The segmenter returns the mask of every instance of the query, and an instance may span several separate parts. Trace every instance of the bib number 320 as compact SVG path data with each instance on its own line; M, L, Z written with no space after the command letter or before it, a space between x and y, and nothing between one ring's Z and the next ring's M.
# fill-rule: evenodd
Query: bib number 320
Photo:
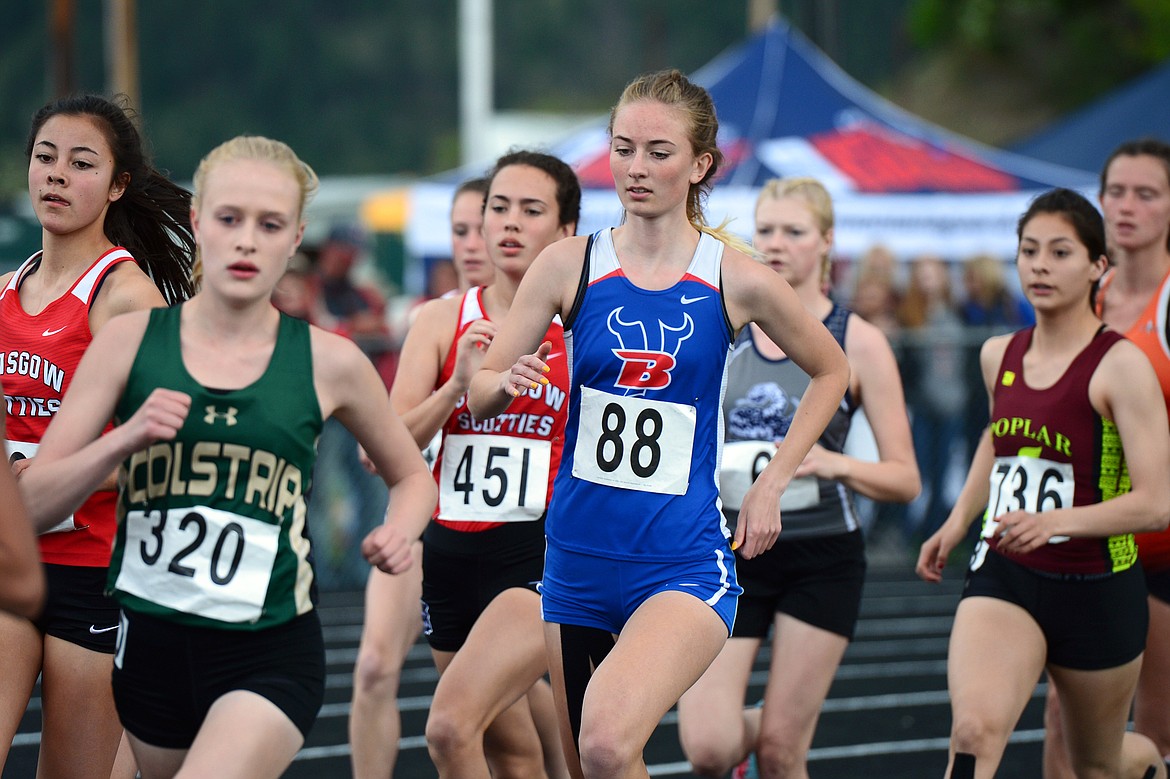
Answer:
M259 618L267 592L277 548L279 527L256 519L204 506L169 511L129 511L126 516L126 540L115 588L174 610L229 622L252 621Z

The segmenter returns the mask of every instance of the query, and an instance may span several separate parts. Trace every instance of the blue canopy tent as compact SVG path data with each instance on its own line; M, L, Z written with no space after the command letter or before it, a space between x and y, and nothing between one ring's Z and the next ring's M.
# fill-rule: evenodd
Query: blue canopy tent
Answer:
M1170 141L1170 60L1096 100L1012 145L1012 151L1050 162L1096 171L1119 144L1125 141L1148 136Z
M760 184L772 177L805 175L818 177L834 195L837 217L836 241L839 254L855 257L877 242L904 256L927 252L955 258L985 250L1006 256L1015 252L1015 222L1034 194L1057 185L1090 190L1095 174L1044 162L980 145L903 111L851 78L793 27L779 19L762 32L727 50L692 76L711 92L720 122L720 145L728 161L707 206L713 224L732 218L731 229L750 235L755 198ZM601 117L553 146L551 151L574 166L585 189L580 234L619 223L622 214L608 166L607 117ZM445 224L453 183L450 175L414 187L406 243L416 255L438 256L447 253Z

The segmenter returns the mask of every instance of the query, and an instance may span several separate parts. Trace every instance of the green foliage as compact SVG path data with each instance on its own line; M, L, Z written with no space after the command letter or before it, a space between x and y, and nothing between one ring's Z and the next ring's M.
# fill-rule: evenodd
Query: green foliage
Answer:
M457 0L256 0L246 3L140 0L137 4L142 118L158 164L179 179L189 179L200 157L215 144L237 133L265 133L288 141L323 175L370 173L432 174L458 164ZM1170 55L1170 2L1163 0L869 0L777 0L795 22L852 73L884 79L906 58L904 31L921 50L955 53L957 74L972 80L984 71L969 65L993 61L998 71L1036 85L1046 108L1075 106ZM602 113L614 102L625 83L640 72L671 66L691 73L745 36L747 3L694 0L494 0L494 101L497 109ZM0 192L1 196L25 191L23 149L30 116L49 96L48 0L0 2ZM102 91L104 78L102 1L75 1L74 68L77 90Z
M1051 96L1051 103L1060 109L1079 105L1122 81L1140 73L1170 55L1170 4L1163 0L1117 0L1105 4L1094 0L913 0L906 25L915 44L930 51L950 50L954 58L974 64L991 56L1024 79L1034 80L1040 92Z
M323 175L373 173L431 174L458 165L458 119L457 0L255 0L249 3L190 2L186 0L151 0L137 3L142 118L158 164L180 180L189 178L202 154L216 144L237 133L263 133L286 140ZM707 0L599 0L587 4L566 0L496 0L495 4L495 105L499 109L586 112L607 110L627 81L643 70L674 66L690 72L744 36L745 8L739 3L711 3ZM0 142L5 161L20 159L29 117L47 98L46 0L0 3ZM77 89L103 92L102 2L76 2ZM25 183L6 166L0 169L0 191L21 192Z

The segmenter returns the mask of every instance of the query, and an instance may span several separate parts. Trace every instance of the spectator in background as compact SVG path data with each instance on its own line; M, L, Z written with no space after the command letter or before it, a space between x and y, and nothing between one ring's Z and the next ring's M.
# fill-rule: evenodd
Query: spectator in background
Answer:
M962 321L968 328L966 341L963 347L967 387L978 387L982 379L979 357L980 344L988 338L1034 324L1034 313L1026 299L1009 288L1003 261L992 255L980 254L968 258L963 265L963 279L965 298L960 307ZM988 421L988 406L981 393L971 391L964 418L967 459L971 458Z
M277 309L289 315L313 323L313 296L309 271L309 260L305 254L298 252L290 261L289 266L277 284L273 292L272 301Z
M1003 267L1005 263L998 258L987 254L979 254L969 258L964 262L963 275L965 298L960 308L964 322L969 326L1001 328L1004 332L1034 323L1034 314L1028 301L1009 288Z
M873 273L860 275L856 282L851 303L854 313L879 328L888 338L898 333L897 304L897 293L892 277Z
M963 433L962 416L967 406L968 395L963 358L965 334L959 311L954 301L950 271L945 262L937 256L923 255L911 261L909 286L897 309L898 323L903 328L902 375L911 412L913 440L923 483L923 492L907 511L904 532L908 538L917 539L930 535L950 512L948 481L955 458L955 443Z
M448 259L440 259L431 264L428 271L425 295L426 299L432 299L440 297L459 291L460 286L458 273L453 262Z
M852 283L853 289L850 305L852 311L881 329L888 339L898 332L897 308L901 298L896 278L897 262L895 255L885 245L877 244L868 249L858 260Z
M323 328L351 338L374 362L388 387L392 381L397 357L386 316L386 296L374 286L357 281L356 269L371 246L369 235L361 227L351 224L342 224L334 227L318 251L311 276L314 301L312 321Z
M323 588L363 587L370 569L359 552L360 541L384 515L387 494L384 484L362 467L355 438L336 420L327 420L320 436L315 487L310 497L310 511L324 519L318 540L319 574ZM387 387L392 382L397 363L397 352L386 318L386 299L375 287L357 281L357 269L370 245L369 235L357 225L343 224L332 228L305 277L310 322L353 340L374 363ZM280 294L285 304L305 308L295 271L283 280Z

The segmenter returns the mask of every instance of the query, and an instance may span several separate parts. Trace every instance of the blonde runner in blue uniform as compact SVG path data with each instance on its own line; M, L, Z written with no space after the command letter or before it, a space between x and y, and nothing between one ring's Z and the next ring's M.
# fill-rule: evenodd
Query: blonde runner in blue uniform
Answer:
M725 242L727 236L706 226L701 203L723 158L716 144L717 122L710 96L675 70L636 78L626 89L610 117L610 166L626 217L621 227L556 243L541 254L520 285L509 319L501 326L471 386L470 408L481 419L504 413L514 398L542 386L553 354L544 332L557 315L563 319L572 380L564 452L548 513L545 576L541 591L546 643L567 761L575 777L645 777L642 750L661 718L713 660L729 635L737 589L731 550L739 547L748 558L772 546L780 530L779 497L838 405L848 382L848 364L829 332L805 311L786 281ZM732 340L749 321L757 321L813 379L784 444L746 497L735 539L730 539L716 502L722 382Z
M122 607L122 630L115 660L114 697L144 779L175 776L279 777L291 762L318 713L324 690L324 657L305 498L310 485L316 438L324 419L334 415L356 435L391 490L386 522L362 540L367 561L392 574L416 564L409 552L434 503L436 490L408 431L392 410L376 370L352 342L281 314L270 302L271 292L302 239L304 204L316 187L316 176L283 142L240 136L212 150L197 169L191 219L203 271L203 288L183 306L116 317L103 328L81 362L77 378L21 482L23 494L37 496L34 521L45 527L69 513L108 472L122 462L119 520L109 585ZM99 438L102 426L115 412L119 425Z

